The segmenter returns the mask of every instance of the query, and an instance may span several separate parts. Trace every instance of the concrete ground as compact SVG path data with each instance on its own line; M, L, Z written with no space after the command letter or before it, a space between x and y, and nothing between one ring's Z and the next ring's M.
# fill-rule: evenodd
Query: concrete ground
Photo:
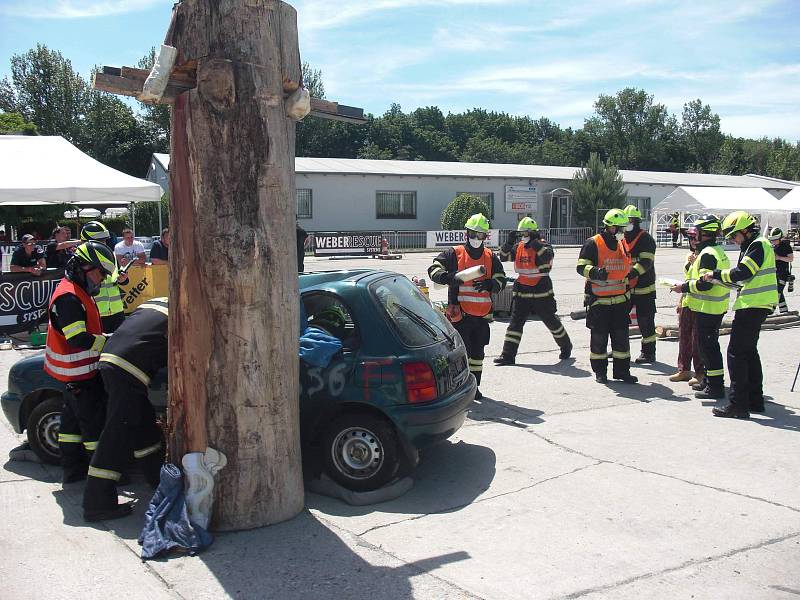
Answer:
M798 362L800 328L763 332L760 345L769 399L766 412L747 421L712 418L709 403L694 399L687 385L668 382L678 352L675 341L658 341L658 364L634 370L641 384L599 386L590 375L587 331L582 322L566 319L565 324L575 346L575 360L558 361L556 346L540 322L528 322L516 367L495 368L490 360L499 354L506 323L494 322L482 387L486 397L472 406L466 424L451 440L424 453L412 490L397 500L369 507L351 507L333 499L308 494L306 511L290 522L248 532L220 534L207 553L141 564L136 542L149 492L137 484L124 492L141 500L133 517L92 527L81 522L81 484L61 488L58 469L31 463L7 462L0 472L0 598L229 598L558 598L692 598L761 599L800 597L800 392L789 392ZM581 283L573 268L578 249L559 249L553 277L562 313L580 306ZM433 255L419 253L394 262L307 260L307 270L369 265L422 276ZM660 274L678 278L684 251L660 249L657 262ZM674 295L659 291L659 320L674 320ZM0 429L0 453L4 454L21 441L4 422ZM20 351L0 351L0 376L3 380ZM433 299L443 299L443 291L432 290Z

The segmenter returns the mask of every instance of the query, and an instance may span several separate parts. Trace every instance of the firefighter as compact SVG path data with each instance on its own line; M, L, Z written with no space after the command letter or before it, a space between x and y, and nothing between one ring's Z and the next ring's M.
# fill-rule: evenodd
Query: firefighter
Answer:
M64 277L53 292L48 309L49 320L44 365L44 370L55 379L64 382L67 391L64 395L58 438L62 459L63 472L62 483L71 483L85 478L91 454L95 449L102 429L104 416L104 393L102 383L97 374L98 359L106 341L97 307L92 296L97 294L104 278L116 270L116 261L112 251L101 244L88 242L79 245L67 264Z
M99 293L95 298L105 333L114 333L124 319L124 306L119 285L127 285L128 279L127 274L120 274L116 271L104 279ZM110 235L108 230L100 221L90 221L83 226L80 233L81 241L95 241L101 244L105 245Z
M784 290L787 284L791 279L791 264L793 261L793 249L789 241L785 238L782 230L777 227L773 227L770 231L768 237L773 246L775 253L779 301L778 302L778 309L780 313L788 313L788 306L785 299Z
M631 302L628 276L631 268L631 259L625 251L623 243L624 231L628 224L628 218L621 209L611 209L604 215L602 231L586 241L580 252L577 268L578 273L586 278L584 303L587 308L586 325L591 331L590 344L590 362L598 383L607 383L608 354L607 350L609 335L611 340L613 364L613 378L628 383L635 383L639 381L630 372L629 317Z
M656 300L656 276L654 266L656 243L653 237L641 228L642 214L635 205L628 205L623 210L629 221L625 231L623 244L633 263L629 276L631 283L631 299L632 305L636 310L636 314L641 335L641 354L634 362L638 364L653 364L656 360L656 342L657 338L655 330Z
M489 232L489 222L482 213L470 216L465 225L466 233L466 243L445 250L436 257L428 271L430 278L436 283L449 286L448 307L447 314L454 327L462 337L467 351L469 369L480 386L485 347L491 338L489 324L492 320L492 306L491 293L500 291L506 286L505 275L502 264L497 256L484 244ZM466 269L478 266L484 267L484 274L470 281L462 282L455 277L457 273ZM476 399L483 398L478 388Z
M540 239L537 223L529 217L525 217L519 222L518 229L521 240L516 244L516 233L512 231L507 242L501 247L500 260L512 260L518 276L514 284L511 320L507 330L501 355L493 361L497 366L513 365L521 341L524 324L530 314L537 314L548 329L561 350L559 358L563 360L570 358L572 347L570 339L556 313L557 307L550 275L554 253L550 244Z
M141 304L109 339L99 360L99 370L108 398L106 421L88 471L89 475L83 497L84 519L89 522L124 517L131 513L132 503L118 504L117 485L131 456L139 461L146 480L153 488L157 487L164 456L161 432L148 397L148 386L155 373L167 365L168 298L155 298Z
M672 240L672 247L674 248L679 247L678 241L680 234L680 213L676 211L670 216L669 231L671 232Z
M703 277L716 271L728 269L730 265L729 260L724 250L716 240L721 228L720 220L714 215L701 215L694 223L697 239L696 251L697 256L689 269L686 282L673 286L672 291L686 293L686 308L692 311L696 338L704 373L693 386L696 398L705 399L715 399L724 398L724 367L719 344L719 332L723 316L727 312L731 288L719 282L704 281Z
M760 233L755 219L746 211L736 211L726 216L722 224L722 234L740 245L741 252L737 267L716 270L703 276L706 281L721 281L726 284L741 284L733 309L735 314L727 353L728 372L731 383L727 406L713 409L713 414L720 417L749 418L749 412L764 412L763 373L757 346L761 326L778 302L775 255L770 241Z

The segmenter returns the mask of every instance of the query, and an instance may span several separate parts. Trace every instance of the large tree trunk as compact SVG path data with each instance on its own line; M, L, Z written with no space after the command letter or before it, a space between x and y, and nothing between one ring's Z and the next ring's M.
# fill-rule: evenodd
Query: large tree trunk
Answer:
M197 88L179 96L172 114L170 205L172 225L169 340L170 348L170 453L174 462L187 452L203 452L208 445L221 451L228 457L228 465L217 476L213 524L220 531L251 528L287 520L302 510L304 500L300 457L298 390L298 287L295 244L294 122L284 116L284 88L301 81L295 10L284 2L269 0L183 0L176 7L169 39L179 52L179 64L197 60Z

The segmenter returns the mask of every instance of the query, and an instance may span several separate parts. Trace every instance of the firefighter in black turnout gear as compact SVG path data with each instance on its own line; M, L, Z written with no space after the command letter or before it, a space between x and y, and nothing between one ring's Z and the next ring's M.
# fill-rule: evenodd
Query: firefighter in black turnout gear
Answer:
M572 345L568 335L556 313L557 307L550 275L554 253L551 245L540 239L537 223L529 217L524 217L518 225L518 233L512 232L507 242L501 248L500 259L514 261L517 277L513 289L513 301L511 319L507 330L501 355L495 359L494 363L500 366L514 364L522 336L523 328L527 319L530 314L537 314L550 332L561 351L559 358L563 360L570 357ZM521 240L516 244L517 235L521 235Z
M464 341L468 358L469 369L480 386L485 347L491 338L489 324L492 320L492 306L491 293L501 291L506 285L504 269L498 257L483 244L489 232L489 223L485 216L479 213L470 217L465 224L467 243L445 250L436 257L428 271L430 278L436 283L449 286L447 316ZM456 275L468 269L474 272L482 269L482 274L466 280L458 279ZM475 399L483 398L479 388Z
M628 223L628 219L621 209L610 209L603 218L604 227L601 232L586 241L580 252L576 271L586 279L584 304L587 308L586 325L591 331L590 344L590 362L598 383L607 383L608 354L607 350L609 335L611 340L613 364L613 378L628 383L636 383L638 379L630 374L629 318L631 302L628 277L632 261L623 247L623 232Z
M164 456L161 431L156 422L156 416L148 398L148 384L157 371L167 365L168 299L156 298L145 302L129 317L109 339L100 358L99 369L108 397L107 418L88 472L88 479L83 498L84 519L89 522L123 517L131 513L131 504L118 504L116 485L132 455L139 461L147 481L153 488L157 487Z
M629 276L631 284L631 299L632 305L636 310L636 314L641 335L641 354L634 362L638 364L653 364L656 359L656 342L657 338L655 330L656 300L656 276L654 266L656 243L653 237L641 228L642 214L635 205L629 205L622 209L629 221L624 234L623 244L633 263Z

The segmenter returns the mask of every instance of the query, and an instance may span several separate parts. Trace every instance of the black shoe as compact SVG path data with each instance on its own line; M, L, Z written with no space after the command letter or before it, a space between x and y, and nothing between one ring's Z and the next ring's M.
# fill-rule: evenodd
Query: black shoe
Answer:
M572 344L571 343L566 346L562 347L559 355L559 359L561 360L565 360L570 358L571 356L571 352L573 348Z
M725 393L724 389L712 388L708 386L702 390L695 393L695 398L700 399L721 399L725 398Z
M749 412L754 413L761 413L765 412L765 406L763 401L759 402L761 403L756 402L752 403L750 403L749 408Z
M628 383L633 384L638 382L638 378L630 374L623 374L619 375L614 375L613 379Z
M483 394L481 393L479 389L476 389L475 400L479 400L483 398Z
M706 380L702 380L696 384L692 385L692 389L696 391L701 391L705 390L708 386L708 384L704 381Z
M608 383L608 379L606 374L604 373L597 373L596 372L595 377L597 383L606 384Z
M118 504L117 506L101 509L84 509L84 520L87 522L93 522L117 519L127 517L132 513L133 507L133 502L129 502L124 504Z
M515 357L509 357L502 355L501 355L493 360L495 365L500 366L515 365Z
M750 418L747 409L741 409L731 403L721 408L716 407L712 409L712 415L719 417L733 418L746 419Z
M634 360L635 364L652 364L656 362L655 355L651 355L643 353L641 353L639 357Z

